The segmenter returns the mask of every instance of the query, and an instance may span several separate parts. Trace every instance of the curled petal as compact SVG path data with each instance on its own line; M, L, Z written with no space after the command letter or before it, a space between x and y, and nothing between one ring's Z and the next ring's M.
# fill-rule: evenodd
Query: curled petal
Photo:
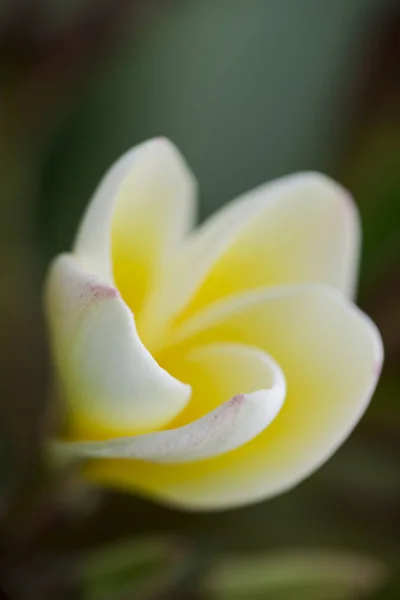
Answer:
M215 344L196 349L186 358L199 373L208 374L210 370L219 371L220 380L214 383L220 390L231 388L233 379L236 385L248 387L252 389L268 385L268 389L261 389L246 394L240 393L197 420L181 427L132 437L93 442L56 443L53 448L61 458L134 458L159 463L183 463L201 460L223 454L241 446L255 437L273 421L281 408L285 397L285 383L282 372L274 361L264 353L244 346ZM215 400L215 389L203 383L203 388L197 391L202 400L201 404L202 410ZM238 369L230 378L233 369Z
M139 339L131 312L121 299L116 289L87 273L81 267L73 255L63 255L56 259L51 268L47 286L47 311L58 371L69 412L72 436L83 436L90 439L106 438L115 435L132 434L162 427L171 420L184 408L190 397L190 387L174 378L158 365Z

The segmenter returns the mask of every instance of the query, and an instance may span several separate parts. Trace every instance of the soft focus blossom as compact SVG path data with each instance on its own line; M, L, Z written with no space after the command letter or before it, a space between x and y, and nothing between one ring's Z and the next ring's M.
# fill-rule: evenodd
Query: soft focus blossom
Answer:
M63 458L81 458L84 476L95 482L141 493L169 504L195 510L227 508L261 500L291 488L327 460L349 434L365 410L379 375L383 354L380 336L374 324L352 304L358 263L359 227L357 212L347 192L329 178L317 173L300 173L266 184L236 199L194 230L196 184L181 155L169 141L156 138L129 151L107 173L86 210L72 253L56 257L48 275L46 303L59 386L66 411L65 431L53 448Z

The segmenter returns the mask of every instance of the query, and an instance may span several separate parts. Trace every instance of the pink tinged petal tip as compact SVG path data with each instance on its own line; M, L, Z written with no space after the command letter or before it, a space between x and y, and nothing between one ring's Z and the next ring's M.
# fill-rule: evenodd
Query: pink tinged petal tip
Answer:
M378 379L380 376L382 368L382 361L378 361L374 364L373 373L375 378Z
M90 294L92 295L94 299L99 300L107 298L116 298L120 295L117 289L113 287L101 284L92 283L88 285Z

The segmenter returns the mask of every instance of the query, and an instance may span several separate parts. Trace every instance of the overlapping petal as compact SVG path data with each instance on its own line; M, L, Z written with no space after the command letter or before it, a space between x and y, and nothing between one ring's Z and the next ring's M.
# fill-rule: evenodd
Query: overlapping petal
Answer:
M164 270L162 284L153 292L140 327L151 342L155 343L163 324L175 316L181 322L211 303L232 294L268 286L314 282L330 284L350 297L354 291L358 258L359 230L358 216L349 194L329 178L317 173L300 173L266 184L238 198L209 219L190 236L176 261Z
M194 224L196 184L183 158L173 144L163 138L157 138L133 148L120 158L105 175L89 205L80 227L74 248L74 252L87 272L94 274L111 284L115 282L124 299L135 313L141 308L147 293L157 281L164 264L176 250L176 246Z
M98 278L86 273L73 255L63 255L55 260L50 271L47 288L47 309L57 367L69 413L70 435L90 439L100 439L120 435L127 435L157 429L167 424L184 408L190 397L190 387L174 378L158 365L138 337L132 313L122 300L117 290Z
M167 352L177 355L199 345L216 341L247 344L265 349L277 362L286 376L287 394L284 405L272 423L253 440L239 448L221 456L198 462L194 465L160 465L128 460L93 461L87 468L87 475L98 482L128 489L135 489L168 503L188 509L204 510L233 507L263 499L281 492L295 485L325 461L345 439L364 412L377 380L382 360L382 346L379 334L369 319L339 294L327 288L316 286L294 286L276 290L251 293L222 302L192 320L180 334L181 346L172 346Z

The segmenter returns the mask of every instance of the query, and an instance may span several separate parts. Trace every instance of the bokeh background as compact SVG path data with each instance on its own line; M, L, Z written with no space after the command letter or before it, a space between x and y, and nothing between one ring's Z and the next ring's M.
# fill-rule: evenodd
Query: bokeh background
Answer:
M1 288L0 301L1 493L0 598L120 600L136 599L291 600L400 599L400 12L398 2L377 0L23 0L0 1L0 242ZM80 216L101 175L118 156L134 144L161 134L177 143L200 181L202 219L240 192L271 178L304 169L323 170L349 188L355 197L362 217L364 237L358 304L376 321L384 340L387 358L380 383L368 412L350 439L322 469L292 492L256 506L215 514L199 515L170 510L138 498L86 489L70 472L57 479L50 476L42 459L41 442L52 421L49 360L41 304L41 288L48 261L58 252L69 248Z

